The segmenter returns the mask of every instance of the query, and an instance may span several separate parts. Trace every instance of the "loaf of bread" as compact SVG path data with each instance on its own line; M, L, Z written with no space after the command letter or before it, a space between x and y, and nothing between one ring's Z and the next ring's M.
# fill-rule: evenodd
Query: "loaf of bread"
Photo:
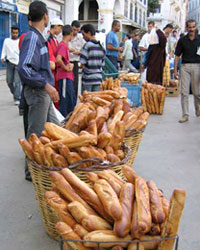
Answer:
M112 227L107 221L100 217L95 215L89 215L85 217L84 217L82 221L81 222L82 225L87 231L92 232L90 231L103 230L111 230L112 228Z
M76 201L72 201L74 202L70 202L67 207L70 212L77 222L81 224L82 220L89 215L91 214L89 212L80 202Z
M65 158L61 155L56 153L52 153L52 159L54 166L60 167L64 168L68 166L68 164Z
M160 196L159 193L158 189L154 181L148 181L147 184L149 189L150 203L150 208L152 217L152 221L156 224L162 224L164 222L165 218L165 214L163 210L162 201Z
M69 130L68 130L57 125L53 123L47 122L46 122L44 126L47 133L52 139L54 139L58 140L64 138L72 138L70 139L77 137L77 135Z
M131 243L128 245L128 249L126 250L145 250L143 243Z
M115 126L118 121L121 121L122 117L123 117L124 111L121 110L117 112L114 116L112 120L108 126L108 129L111 134L113 133Z
M80 236L77 235L70 226L63 222L58 222L56 225L56 230L61 237L65 240L77 240L77 241L81 240ZM90 250L84 246L83 243L79 242L68 241L67 244L74 250Z
M51 142L51 141L48 137L42 136L39 138L43 145L44 145Z
M179 225L180 221L183 211L185 203L186 195L185 191L181 189L175 189L171 197L170 202L169 212L162 229L161 236L164 237L172 237L177 235ZM167 241L162 241L159 245L158 250L173 250L174 240L169 240Z
M156 235L160 235L161 229L160 225L158 224L156 224L152 223L152 226L150 231L149 234L155 236Z
M87 104L85 107L83 107L79 113L74 119L72 123L72 125L70 129L72 131L76 133L77 133L86 128L87 126L87 118L89 111Z
M99 178L97 174L93 172L88 172L86 175L87 178L90 182L95 183Z
M54 183L57 187L58 189L68 202L77 201L81 203L88 211L88 212L92 214L96 214L92 208L74 191L71 186L64 177L60 174L56 172L50 172L50 176L52 183Z
M31 144L26 140L24 139L18 139L19 142L25 154L29 159L34 160L33 152Z
M166 198L161 190L159 190L158 189L159 195L161 199L162 204L164 213L165 213L165 217L167 217L169 212L169 202L167 198Z
M111 186L119 198L121 190L122 186L118 183L115 181L114 177L109 174L106 170L102 170L104 171L99 171L98 176L101 178L106 180Z
M94 190L89 187L86 183L82 181L74 174L70 170L66 168L67 169L63 169L61 172L64 177L70 184L77 193L93 208L104 218L109 221L113 221L111 219L106 212L98 196L94 191Z
M32 143L32 149L33 151L34 159L39 165L43 165L44 162L43 161L42 157L44 150L44 146L38 138L37 140L33 140Z
M87 130L85 130L96 138L96 144L97 142L97 125L95 120L91 120L88 124L87 126Z
M122 170L123 175L125 176L127 180L133 184L135 184L135 181L138 176L134 170L129 166L127 165L123 165Z
M120 162L120 159L117 155L113 154L108 154L107 156L107 160L112 163Z
M44 165L50 167L50 166L54 166L54 164L52 158L52 154L56 152L50 147L45 147L43 152L42 157Z
M122 212L122 216L120 220L115 221L114 226L114 231L116 235L120 237L124 237L129 234L131 227L131 220L133 207L134 193L134 188L133 184L129 183L127 183L122 187L120 195L120 204L122 208L123 214Z
M149 232L151 228L152 224L152 219L150 209L149 190L147 186L146 181L142 178L138 177L135 181L135 191L136 205L136 209L134 206L134 213L137 213L137 216L133 217L136 219L133 219L131 231L133 237L135 238L141 235L143 235ZM137 222L134 221L137 220Z
M118 199L117 195L110 185L107 181L103 179L100 179L94 184L94 188L106 211L114 220L118 220L121 218L122 214L122 209Z
M69 119L65 125L66 130L67 129L71 129L72 123L74 119L80 111L85 105L86 104L80 103L76 105L72 114Z
M68 152L70 153L66 153L66 158L70 165L74 164L75 162L83 160L82 159L82 157L76 152ZM82 164L85 165L83 167L86 165Z
M116 173L112 170L110 169L105 170L108 172L106 173L109 173L115 180L119 185L123 186L126 182Z
M100 247L104 247L107 248L115 246L117 244L115 242L117 241L118 242L117 245L124 247L127 247L128 243L121 243L121 241L127 241L131 240L131 236L129 235L123 238L117 237L112 230L98 230L88 233L85 237L84 235L84 240L89 241L93 241L102 242L100 246ZM87 247L97 247L97 243L91 242L86 242L83 244ZM110 241L110 243L103 243L106 241Z
M33 142L40 142L40 140L36 134L34 133L33 133L29 136L28 141L32 146Z
M68 213L67 208L68 203L63 199L56 193L52 191L47 191L45 194L45 198L50 207L52 207L58 215L62 221L66 223L71 227L74 227L72 226L76 225L76 221L72 218L71 214Z
M98 148L96 148L100 154L103 161L105 161L107 159L107 155L106 151L101 148L96 147Z
M79 224L75 224L73 227L74 232L78 235L79 235L82 240L84 236L88 234L88 232L84 227Z

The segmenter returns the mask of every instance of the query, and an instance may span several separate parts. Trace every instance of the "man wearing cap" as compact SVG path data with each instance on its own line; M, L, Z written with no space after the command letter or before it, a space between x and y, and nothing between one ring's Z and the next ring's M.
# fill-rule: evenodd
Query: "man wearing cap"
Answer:
M54 56L56 57L57 50L59 43L56 36L57 36L62 32L63 24L62 20L59 19L59 18L55 18L51 20L50 23L51 27L50 25L50 34L48 38L48 41L51 46L51 47L53 51Z

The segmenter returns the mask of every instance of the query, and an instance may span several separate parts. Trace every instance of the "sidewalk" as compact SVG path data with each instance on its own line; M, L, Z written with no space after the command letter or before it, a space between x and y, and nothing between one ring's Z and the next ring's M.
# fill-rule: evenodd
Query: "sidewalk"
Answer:
M199 197L200 189L199 175L200 161L200 118L195 118L192 97L190 100L190 122L181 125L177 122L181 115L179 98L167 98L163 116L151 116L135 160L134 168L136 172L147 180L151 179L155 181L158 187L162 189L169 198L174 188L184 188L187 193L186 205L184 211L183 216L179 230L180 241L179 246L179 250L200 250L200 233L198 229L200 222L200 201ZM24 180L24 155L17 141L18 138L24 138L22 121L22 117L19 116L17 107L13 105L12 97L8 90L0 70L0 118L1 116L0 131L1 136L0 147L1 172L0 179L1 187L0 191L1 203L0 207L1 223L0 240L1 238L0 250L59 250L58 243L48 237L43 228L37 204L35 198L32 184Z

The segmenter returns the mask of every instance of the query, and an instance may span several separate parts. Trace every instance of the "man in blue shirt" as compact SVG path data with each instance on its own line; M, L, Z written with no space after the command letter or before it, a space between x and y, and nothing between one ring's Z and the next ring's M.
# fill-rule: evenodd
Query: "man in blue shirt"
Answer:
M118 54L123 51L123 48L119 47L119 43L118 38L116 32L119 32L120 30L120 22L118 20L114 20L112 24L112 30L107 34L106 39L106 55L116 68L118 69L118 63L117 65L118 59Z
M39 1L35 1L30 4L29 9L29 17L32 24L29 31L26 34L22 42L19 59L18 72L20 76L24 89L24 96L25 100L28 105L28 123L27 140L31 133L35 133L39 137L44 127L44 123L48 121L53 123L60 124L56 117L52 104L52 102L58 102L59 98L58 92L54 87L54 78L51 72L49 60L48 47L47 43L42 34L49 21L48 15L48 11L45 3ZM27 166L26 167L25 172L27 180L31 180L29 172Z

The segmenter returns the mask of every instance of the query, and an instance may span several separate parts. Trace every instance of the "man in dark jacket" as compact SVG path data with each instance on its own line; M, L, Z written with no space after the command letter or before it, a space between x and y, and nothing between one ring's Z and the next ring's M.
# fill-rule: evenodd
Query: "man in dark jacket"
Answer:
M29 107L28 120L28 126L27 139L31 133L35 133L39 137L44 127L44 123L48 121L53 123L60 124L56 117L52 104L52 102L58 102L59 98L58 92L54 87L54 79L50 69L48 49L47 43L44 38L42 34L45 28L48 24L48 13L47 9L46 4L40 1L35 1L30 4L29 9L29 17L32 23L32 25L24 38L22 42L19 61L18 70L22 83L24 86L24 96L27 103ZM27 180L29 174L27 168L25 171Z

